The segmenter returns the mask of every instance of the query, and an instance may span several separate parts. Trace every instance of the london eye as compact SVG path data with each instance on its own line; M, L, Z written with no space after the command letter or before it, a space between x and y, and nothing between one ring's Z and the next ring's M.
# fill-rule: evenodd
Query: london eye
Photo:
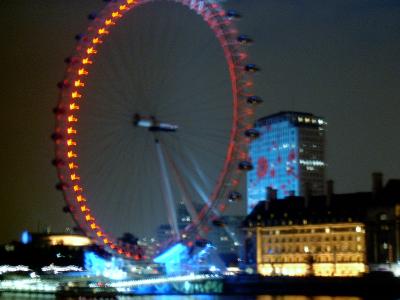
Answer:
M240 201L242 197L239 187L241 174L253 168L247 153L247 144L259 134L252 126L254 107L262 101L253 91L252 73L259 71L258 66L249 61L246 49L252 38L238 32L235 23L240 16L235 10L224 10L217 2L198 0L152 1L142 0L109 1L99 13L89 15L90 22L85 33L76 36L77 42L74 54L68 58L65 76L59 84L60 94L58 103L55 108L56 126L52 137L55 143L55 158L53 162L57 169L59 181L56 187L62 191L67 207L78 227L91 239L108 250L129 258L138 258L134 251L118 240L125 233L132 233L139 238L157 241L157 232L167 227L171 241L191 241L205 237L214 226L222 226L221 217L233 202Z

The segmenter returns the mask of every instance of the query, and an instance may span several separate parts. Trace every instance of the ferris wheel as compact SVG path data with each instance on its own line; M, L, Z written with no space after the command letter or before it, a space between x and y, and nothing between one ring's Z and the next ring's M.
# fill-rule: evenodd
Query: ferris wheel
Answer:
M132 250L119 242L118 238L128 231L139 237L154 237L166 223L173 241L188 241L203 237L215 226L221 225L220 218L232 203L241 200L239 181L242 173L253 168L247 154L247 144L259 134L252 126L254 107L263 101L253 93L252 74L260 69L249 61L245 46L252 42L250 37L238 33L234 21L241 16L236 11L223 9L218 3L204 0L149 1L145 0L109 1L101 13L89 15L90 23L86 33L76 36L77 43L74 55L68 59L65 77L59 84L60 96L55 110L56 124L53 136L56 156L53 162L57 169L59 181L57 188L62 191L68 208L80 229L98 244L109 250L124 256L138 258Z

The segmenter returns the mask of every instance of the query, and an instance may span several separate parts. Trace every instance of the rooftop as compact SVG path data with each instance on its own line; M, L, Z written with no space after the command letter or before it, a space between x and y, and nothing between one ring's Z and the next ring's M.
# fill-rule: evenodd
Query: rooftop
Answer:
M280 112L270 115L261 118L256 121L256 126L264 126L270 124L277 123L285 121L290 121L293 125L298 126L308 126L317 127L326 124L326 123L322 117L316 116L314 114L305 112L287 111L280 111Z
M312 224L343 222L353 222L357 221L362 222L371 217L371 211L385 210L385 208L392 208L396 204L400 204L400 180L396 180L392 179L379 191L338 194L333 193L329 195L302 197L294 196L290 196L283 199L273 199L259 202L253 210L242 223L242 227L287 225Z

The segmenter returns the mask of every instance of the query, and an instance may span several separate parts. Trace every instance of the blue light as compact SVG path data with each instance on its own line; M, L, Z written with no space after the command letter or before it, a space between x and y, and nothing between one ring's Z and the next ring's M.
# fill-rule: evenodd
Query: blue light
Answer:
M104 259L93 252L85 252L84 257L84 264L85 268L88 272L97 276L103 276L115 280L121 280L127 278L127 273L123 269L123 260L113 257L109 260Z
M165 265L165 269L167 274L176 274L181 272L182 270L182 264L183 262L187 262L189 258L188 251L189 253L188 248L184 245L180 243L178 243L154 259L155 264L156 263L163 264Z
M27 244L31 242L32 238L30 233L26 230L24 230L21 235L21 241L23 244Z
M84 257L84 266L86 270L96 275L100 275L101 274L105 271L106 267L106 260L97 255L93 252L85 252Z
M249 151L255 169L247 173L247 181L248 203L247 210L249 214L258 202L266 199L266 188L270 187L277 190L277 194L278 198L283 198L292 194L299 195L300 186L299 179L298 150L298 143L299 129L290 121L281 121L265 125L256 128L260 131L260 137L252 142Z
M154 258L154 262L157 263L164 263L162 264L168 263L172 261L176 261L180 260L182 256L186 256L188 251L187 247L180 243L177 244L170 248L160 255L158 257Z
M97 276L103 276L110 279L115 280L121 280L126 278L127 274L124 270L124 264L123 260L119 258L113 257L109 260L104 259L93 252L85 252L84 260L85 262L85 269L90 273Z

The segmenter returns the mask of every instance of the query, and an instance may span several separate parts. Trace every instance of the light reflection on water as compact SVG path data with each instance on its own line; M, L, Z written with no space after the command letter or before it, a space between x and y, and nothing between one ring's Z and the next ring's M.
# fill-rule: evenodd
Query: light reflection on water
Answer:
M223 295L219 296L203 295L194 295L190 296L180 295L160 295L158 296L147 296L125 297L118 297L119 300L170 300L174 299L181 300L367 300L367 298L351 296L314 296L292 295ZM368 300L374 300L376 299L383 300L386 298L384 296L377 298L368 298ZM389 299L392 300L397 300L395 299Z
M157 295L155 296L119 296L115 299L122 300L171 300L175 299L180 300L246 300L364 300L360 297L348 296L304 296L282 295L275 296L269 295L256 295L252 296L240 295L225 296L209 295ZM56 299L55 295L32 294L14 293L3 293L0 295L0 299L5 300L34 300L41 299L45 300ZM62 298L65 300L77 300L96 299L94 298L77 297L75 298Z
M56 299L54 295L40 294L36 294L16 293L8 293L2 292L0 295L0 299L3 300L17 300L21 299L22 300L36 300L41 299L45 300L49 299Z
M360 300L363 298L351 296L295 296L291 295L287 296L279 296L263 295L259 295L261 296L257 296L253 299L258 300Z

